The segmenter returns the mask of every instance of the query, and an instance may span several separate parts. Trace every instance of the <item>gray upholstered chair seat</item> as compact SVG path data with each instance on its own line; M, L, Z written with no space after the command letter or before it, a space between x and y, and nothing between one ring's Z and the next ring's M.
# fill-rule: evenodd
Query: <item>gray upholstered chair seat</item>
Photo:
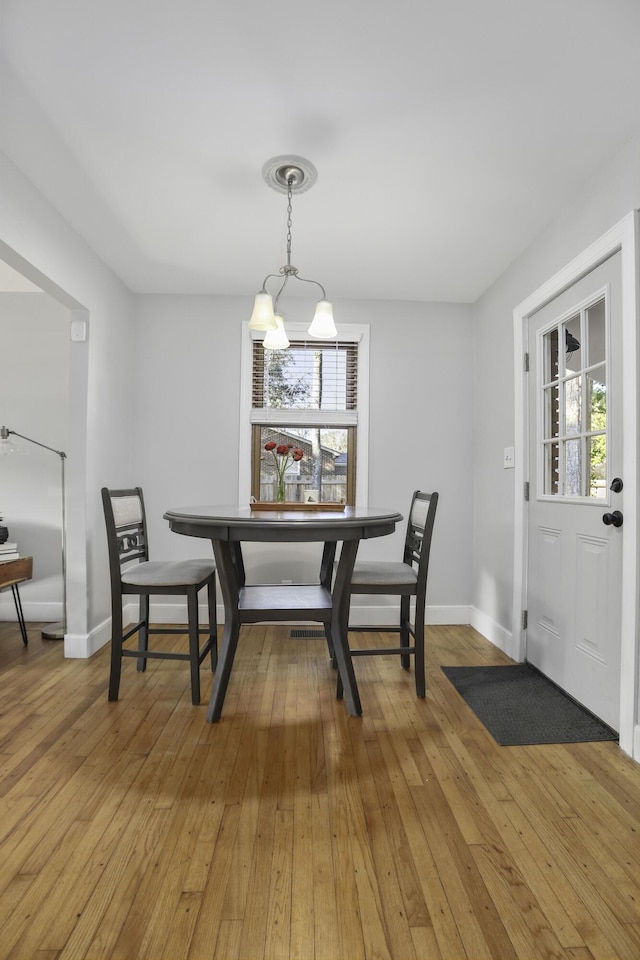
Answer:
M390 561L356 561L351 581L351 588L366 585L378 586L382 585L391 586L408 586L417 584L418 573L415 568L402 562Z
M152 587L150 586L166 587L182 585L196 584L201 582L213 574L216 568L212 561L193 559L179 561L149 561L143 562L122 571L121 578L122 582L130 585Z

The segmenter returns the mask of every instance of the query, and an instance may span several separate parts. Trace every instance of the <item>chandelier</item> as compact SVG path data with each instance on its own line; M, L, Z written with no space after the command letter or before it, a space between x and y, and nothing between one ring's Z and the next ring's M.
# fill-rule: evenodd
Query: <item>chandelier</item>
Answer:
M270 274L265 278L261 290L256 294L249 326L251 330L266 332L263 344L266 349L286 349L289 345L283 318L278 311L280 298L290 278L318 286L322 295L316 304L315 315L308 330L309 336L320 339L330 339L337 336L333 315L333 305L326 297L325 289L320 283L300 276L296 267L291 264L292 220L292 194L307 191L317 180L317 171L313 164L299 156L278 156L266 162L262 169L263 178L270 187L287 195L287 232L286 241L287 263L279 269L279 274ZM267 289L270 280L282 280L274 297Z

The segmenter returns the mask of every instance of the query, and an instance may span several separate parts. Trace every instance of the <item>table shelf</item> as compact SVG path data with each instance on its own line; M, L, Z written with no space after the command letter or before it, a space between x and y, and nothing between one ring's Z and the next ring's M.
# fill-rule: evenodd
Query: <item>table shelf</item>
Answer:
M249 616L252 622L310 619L329 622L331 618L332 598L330 591L319 585L285 584L287 585L252 585L241 588L239 595L238 607L242 620L246 622Z

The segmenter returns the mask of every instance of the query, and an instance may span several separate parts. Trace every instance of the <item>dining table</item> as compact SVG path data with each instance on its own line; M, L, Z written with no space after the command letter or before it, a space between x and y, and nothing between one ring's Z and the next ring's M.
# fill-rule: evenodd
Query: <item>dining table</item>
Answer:
M238 642L241 625L265 622L319 622L323 624L329 651L335 661L342 682L346 711L353 716L361 716L362 709L347 638L351 577L360 541L392 534L403 516L395 510L355 506L325 507L319 504L305 508L257 504L224 506L209 505L171 508L163 514L172 532L186 536L211 540L224 606L224 628L206 719L212 724L220 719ZM286 550L286 544L320 542L323 547L317 582L252 584L246 582L242 544L248 542L273 543L275 550Z

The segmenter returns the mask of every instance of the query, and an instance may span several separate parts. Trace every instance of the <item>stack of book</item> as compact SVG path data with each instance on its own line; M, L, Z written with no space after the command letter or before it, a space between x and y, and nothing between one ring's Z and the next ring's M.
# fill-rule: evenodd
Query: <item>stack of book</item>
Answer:
M11 560L18 559L19 555L16 542L5 541L4 543L0 544L0 562L5 562Z

